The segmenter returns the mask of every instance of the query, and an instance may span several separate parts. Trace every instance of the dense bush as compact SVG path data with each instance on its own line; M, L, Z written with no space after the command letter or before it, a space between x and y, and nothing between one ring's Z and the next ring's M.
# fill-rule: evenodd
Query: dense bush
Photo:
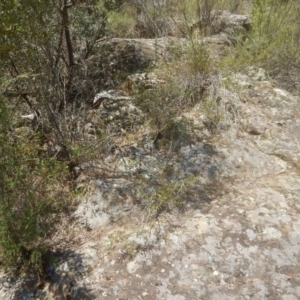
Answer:
M295 74L299 74L300 62L299 58L300 44L299 40L300 32L300 10L299 1L265 0L254 0L251 15L251 30L246 40L241 40L237 47L228 49L228 54L225 58L223 67L227 68L237 68L244 69L249 66L256 66L264 68L268 71L269 75L275 77L283 79L288 83L293 81L290 75Z
M63 207L63 196L61 190L57 189L58 186L57 181L58 175L62 179L65 172L61 165L52 158L42 159L38 157L35 134L23 132L20 135L16 130L12 130L12 113L6 106L3 97L0 102L0 247L0 253L2 262L7 266L12 266L26 268L30 267L42 273L41 267L44 260L49 258L47 254L51 248L47 245L46 240L50 237L55 225L57 221L55 216Z

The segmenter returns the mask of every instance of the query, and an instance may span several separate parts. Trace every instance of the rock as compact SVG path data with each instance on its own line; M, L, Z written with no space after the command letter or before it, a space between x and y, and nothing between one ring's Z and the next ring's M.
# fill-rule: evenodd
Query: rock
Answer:
M114 221L114 219L118 219L133 207L134 203L132 198L132 194L130 190L131 183L123 179L112 179L103 181L99 180L96 184L91 195L86 197L86 200L79 205L76 210L75 215L79 223L89 230L101 227L106 227Z
M249 75L252 76L253 79L257 81L264 81L268 80L266 78L266 73L264 69L260 68L257 69L259 70L252 69L250 70Z
M90 122L84 125L84 133L88 135L94 135L96 133L96 129L94 124L91 122Z
M225 34L229 42L235 42L237 37L242 34L246 35L246 32L250 30L250 21L249 16L243 15L233 14L227 11L212 11L210 15L205 19L199 21L191 26L192 31L199 30L201 32L205 31L207 36L212 36L216 35Z
M152 39L132 39L112 38L114 39L103 40L99 41L96 46L94 52L86 61L86 65L88 72L88 77L93 79L92 84L100 89L105 89L123 81L128 75L144 70L159 59L164 56L167 50L168 42L166 38Z
M137 74L129 75L126 79L124 86L125 91L132 93L142 92L147 89L151 89L160 84L164 84L166 82L163 80L158 79L156 75L152 73L139 73Z
M231 45L236 43L238 38L245 38L250 28L250 21L249 16L243 15L233 14L229 12L225 11L212 11L211 15L206 19L193 24L191 27L194 37L200 43L206 46L209 54L212 59L218 59L225 54L226 48Z
M250 299L253 292L260 298L266 298L270 294L274 298L288 295L296 300L298 293L298 272L295 266L299 264L298 245L300 224L296 215L300 184L299 171L288 172L288 166L293 168L299 148L298 142L300 138L296 110L298 100L288 93L275 87L267 82L254 80L247 77L242 77L244 90L239 98L234 93L226 96L234 100L233 104L239 108L239 114L243 118L242 129L249 133L240 138L235 134L241 124L232 125L227 131L220 134L217 140L210 144L202 142L184 146L180 149L180 159L173 163L180 170L179 174L188 174L201 175L208 181L217 175L229 179L225 182L231 192L218 197L218 201L213 201L206 212L203 208L203 201L198 207L198 211L192 210L181 215L168 215L159 220L154 237L143 223L143 230L138 224L136 230L127 228L118 235L125 237L124 251L134 256L129 260L115 260L112 267L109 259L93 270L99 277L105 268L116 272L111 287L105 290L107 294L115 288L120 288L122 297L130 298L135 294L147 293L151 298L194 299L217 299L225 296L234 299L241 297ZM194 109L189 114L189 120L194 118L197 122L202 113ZM158 158L154 152L150 165L158 164ZM222 189L220 184L216 182L210 191ZM143 157L141 148L135 146L133 150ZM196 201L203 199L204 195L198 192L195 197ZM243 96L253 95L251 99L243 102ZM279 289L271 288L278 282L282 283ZM183 283L178 291L178 284L183 279L187 287ZM176 229L170 231L170 222ZM279 127L275 121L281 119Z
M130 100L131 98L127 96L117 95L119 94L112 90L110 91L104 91L96 94L93 101L93 106L94 108L99 107L99 106L103 100L111 100L112 102L123 101L121 100L127 101L125 100Z
M243 130L252 135L260 135L264 133L267 129L269 124L268 125L269 120L263 116L261 116L257 115L254 111L246 111L244 114L244 119L241 120L241 125L243 129ZM245 116L247 113L247 118L245 118Z
M36 114L32 113L33 114L23 115L22 114L21 118L27 120L31 122L37 118Z
M164 37L166 38L148 39L128 39L116 38L100 40L95 48L94 52L85 62L87 75L91 82L82 82L89 86L93 90L96 88L106 90L121 83L130 75L144 72L149 67L161 59L168 56L170 48L175 45L183 45L189 40L184 38ZM213 27L215 28L212 35L201 39L201 43L208 45L209 50L219 53L224 51L224 47L236 41L236 37L242 33L245 33L248 29L249 18L246 16L231 14L227 12L222 12L213 17ZM148 83L151 85L158 83L156 78L152 79L149 73ZM132 81L136 81L137 77L135 74L135 78L128 78L128 85ZM107 95L104 94L100 96L106 97ZM95 97L93 102L97 101ZM194 25L195 29L198 26ZM154 82L149 81L154 80Z

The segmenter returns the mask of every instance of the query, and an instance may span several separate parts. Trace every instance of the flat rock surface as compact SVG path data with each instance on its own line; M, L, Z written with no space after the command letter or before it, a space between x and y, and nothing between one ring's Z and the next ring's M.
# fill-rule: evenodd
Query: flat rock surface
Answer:
M284 299L300 299L300 241L299 200L300 190L299 157L300 125L298 120L299 110L298 99L268 82L257 82L242 91L239 102L235 103L239 115L236 124L218 137L218 141L210 143L214 148L214 155L203 155L203 142L182 148L181 153L184 158L186 172L200 167L209 156L227 189L223 195L217 197L205 208L192 209L183 214L165 214L150 225L145 225L139 220L130 228L125 225L114 229L115 244L124 246L103 252L103 243L110 235L104 237L80 249L81 253L94 255L93 271L81 282L92 288L93 294L98 299ZM100 252L89 253L91 248L100 250L103 259L96 262ZM197 111L193 111L195 120L197 116ZM237 77L237 86L242 79ZM188 165L192 161L193 167Z
M256 81L249 76L236 75L235 82L238 93L233 91L227 93L231 108L230 126L216 137L206 140L200 130L193 133L200 138L189 145L183 145L178 152L178 158L172 166L184 177L193 176L197 179L192 191L186 191L190 201L186 203L188 209L184 212L164 212L155 219L147 219L146 213L134 201L134 194L129 194L133 184L130 178L97 182L95 190L82 202L76 213L82 224L90 223L90 228L81 227L77 234L82 236L82 240L61 258L56 268L53 282L29 293L24 283L18 283L3 279L0 294L1 299L155 299L185 300L204 299L272 299L297 300L300 296L300 201L300 136L299 99L267 81ZM152 174L156 174L157 166L163 162L156 153L147 153L142 162L146 165L151 160ZM201 117L201 111L195 107L187 116L196 123Z

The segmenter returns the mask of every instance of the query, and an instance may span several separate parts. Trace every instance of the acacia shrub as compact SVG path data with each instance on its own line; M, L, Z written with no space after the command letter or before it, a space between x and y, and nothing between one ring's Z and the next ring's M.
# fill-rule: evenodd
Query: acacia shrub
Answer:
M62 181L66 173L65 168L53 158L39 158L37 144L38 138L31 132L27 135L23 132L20 134L12 128L12 112L6 104L6 101L2 98L0 102L0 255L3 265L7 268L12 267L21 270L36 270L41 276L43 273L43 264L49 257L52 247L50 240L51 235L55 227L60 220L56 217L66 204L64 194L57 188L58 176Z

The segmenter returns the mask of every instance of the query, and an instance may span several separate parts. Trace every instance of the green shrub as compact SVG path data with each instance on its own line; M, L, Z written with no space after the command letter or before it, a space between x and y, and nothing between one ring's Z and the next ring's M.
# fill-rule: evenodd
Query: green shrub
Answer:
M213 71L207 51L203 45L194 41L190 41L183 45L176 45L170 51L171 53L166 60L159 65L159 70L156 71L157 76L165 79L165 83L159 83L153 88L138 92L135 98L135 104L141 108L147 117L147 123L150 120L151 125L161 133L161 139L158 144L165 143L167 147L169 141L173 143L174 149L178 148L184 140L187 141L192 128L190 123L181 115L190 109L197 103L204 103L206 100L205 92L210 84L210 78Z
M300 30L300 7L298 1L266 0L254 0L251 16L251 30L246 40L240 40L236 48L228 48L228 54L224 59L222 63L222 67L232 67L242 69L248 66L256 66L261 67L267 70L271 76L275 76L289 73L293 69L299 68L300 64L299 56L300 46L299 40Z
M145 197L146 201L146 208L150 215L156 217L164 211L168 211L175 208L179 209L179 210L184 208L184 197L187 190L193 186L196 181L196 178L192 176L184 179L185 180L175 180L164 184L162 180L159 186L149 195Z
M134 36L135 31L136 21L134 17L136 13L134 8L130 6L126 6L121 9L122 10L116 11L109 11L107 14L107 22L106 29L108 33L114 36L121 37L127 37Z
M38 158L38 145L33 133L27 140L24 137L20 138L11 131L11 113L1 98L0 104L0 249L1 259L5 267L15 267L23 269L32 269L36 270L41 274L43 273L42 266L44 260L52 247L46 241L51 235L57 221L55 215L61 210L63 203L60 198L56 193L58 178L62 179L66 169L53 159L42 159Z

